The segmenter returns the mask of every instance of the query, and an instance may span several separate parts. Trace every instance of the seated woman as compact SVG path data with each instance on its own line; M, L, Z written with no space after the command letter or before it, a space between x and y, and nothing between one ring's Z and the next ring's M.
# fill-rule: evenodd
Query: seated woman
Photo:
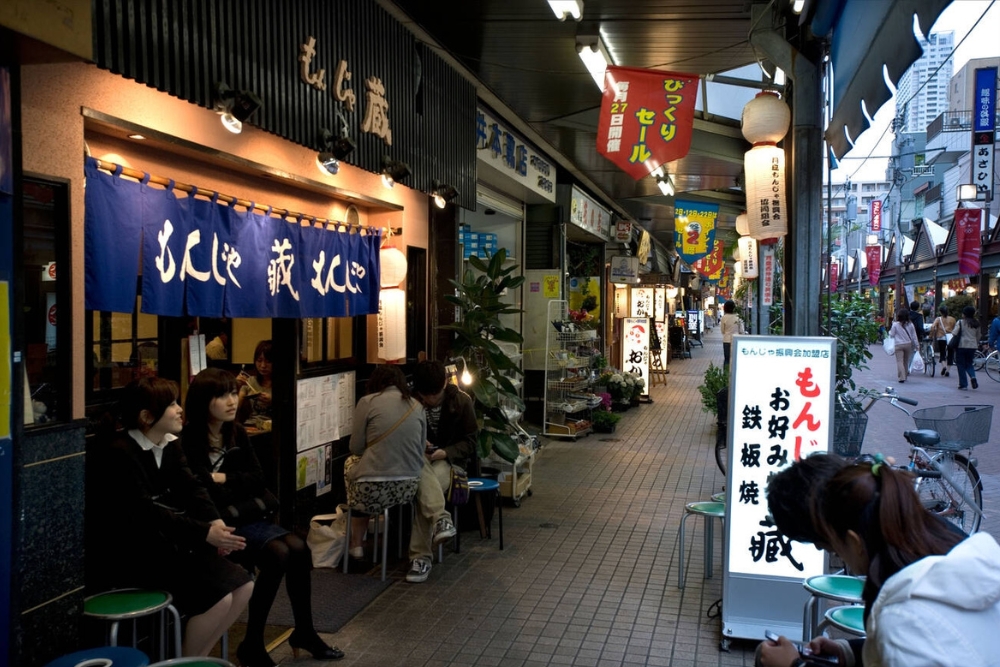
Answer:
M868 575L863 593L866 634L862 657L865 667L932 665L942 666L997 665L995 636L1000 624L1000 547L990 534L978 533L966 539L923 508L908 474L877 461L849 466L837 473L826 486L817 527L824 540L842 558L852 571ZM798 653L787 639L782 638L778 644L766 647L766 665L788 666L799 664ZM842 646L821 637L809 645L817 652L837 655L843 666L852 664Z
M155 377L136 380L125 388L119 419L127 431L117 434L110 419L99 442L88 454L86 520L89 587L100 590L111 588L136 588L164 590L172 594L174 606L188 617L182 650L185 656L205 656L244 609L254 588L247 572L222 556L244 548L245 540L224 524L204 487L189 468L176 436L182 431L182 408L177 404L178 390L176 383Z
M355 409L350 446L352 454L345 462L344 470L348 504L353 508L368 512L380 512L384 508L408 502L414 497L424 462L424 451L427 432L425 413L419 402L412 398L403 373L397 366L378 365L368 382L368 394L360 399ZM368 518L352 516L350 555L356 558L363 557L363 542Z
M187 422L183 432L183 446L194 471L207 488L218 511L246 542L246 549L238 554L238 561L259 570L254 591L249 602L249 615L245 637L236 653L243 667L275 667L265 648L264 633L267 618L284 575L296 629L288 639L296 655L300 648L307 650L318 660L335 660L345 657L340 650L326 645L314 630L311 603L311 555L304 541L274 523L273 516L277 509L277 499L266 489L260 464L244 428L234 421L239 400L236 378L227 371L209 368L199 373L190 385L185 405Z
M239 408L238 421L245 422L249 419L255 417L270 419L272 412L271 406L272 400L272 340L262 340L257 344L254 354L254 361L255 369L254 374L248 376L243 372L236 378L239 385Z

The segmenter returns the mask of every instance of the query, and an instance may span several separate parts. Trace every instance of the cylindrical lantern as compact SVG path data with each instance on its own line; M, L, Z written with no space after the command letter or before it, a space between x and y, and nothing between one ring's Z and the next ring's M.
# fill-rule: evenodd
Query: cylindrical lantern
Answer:
M734 275L736 279L742 278L742 262L736 262L733 267Z
M761 242L766 242L787 235L787 210L785 204L785 165L784 150L772 145L760 145L753 148L745 154L746 190L747 196L749 236Z
M614 292L614 316L618 318L625 318L629 316L628 308L629 304L629 289L627 288L616 288Z
M742 132L745 138L752 144L765 143L776 143L782 140L787 132L790 122L790 110L786 103L773 91L765 91L758 94L749 102L745 106L742 113Z
M379 296L378 329L378 358L388 361L406 358L406 342L405 291L398 289L391 288L381 290Z
M406 279L407 265L407 261L405 255L398 249L394 247L383 247L380 252L380 285L384 288L399 286Z
M749 234L749 228L748 217L746 213L742 213L736 217L735 222L735 226L737 233L741 236L745 236Z
M758 269L757 242L752 238L744 236L738 240L740 252L740 258L741 274L743 278L748 279L756 278L758 275Z
M733 248L731 255L734 262L739 263L742 258L739 245Z

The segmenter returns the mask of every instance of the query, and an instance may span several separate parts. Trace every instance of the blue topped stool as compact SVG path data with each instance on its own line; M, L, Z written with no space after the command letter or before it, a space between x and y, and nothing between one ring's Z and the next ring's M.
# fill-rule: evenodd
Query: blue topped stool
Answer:
M852 605L863 605L862 594L865 583L865 578L846 575L818 575L806 579L803 583L804 588L811 594L804 607L803 630L803 641L808 642L817 634L820 623L819 618L819 607L818 600L822 598Z
M485 521L480 494L485 493L491 493L495 495L496 500L495 504L498 516L499 536L499 548L503 551L502 499L500 495L500 486L498 480L486 478L469 478L469 490L475 500L477 513L480 529L481 537L491 539L492 535L491 528Z
M832 626L846 633L862 638L866 638L866 630L864 622L864 606L845 605L832 608L827 611L824 616L824 620L820 625L817 631L819 633L827 626Z
M166 643L165 612L169 612L173 618L174 640L173 644L175 656L181 656L181 636L182 628L179 613L172 603L172 597L168 592L137 589L117 589L85 598L84 604L84 616L110 622L108 644L117 647L119 623L124 620L131 620L133 624L133 643L135 639L135 621L139 618L155 614L159 616L160 657L164 659L164 647Z
M79 651L66 655L47 663L46 667L146 667L150 664L146 655L137 649L126 647L101 647Z
M685 580L684 560L685 540L685 522L691 515L698 515L704 517L705 529L704 537L705 541L704 561L705 579L713 578L713 547L714 543L712 519L718 519L724 523L725 517L725 504L721 502L705 501L688 503L685 507L685 513L681 520L679 528L679 555L678 588L683 589Z

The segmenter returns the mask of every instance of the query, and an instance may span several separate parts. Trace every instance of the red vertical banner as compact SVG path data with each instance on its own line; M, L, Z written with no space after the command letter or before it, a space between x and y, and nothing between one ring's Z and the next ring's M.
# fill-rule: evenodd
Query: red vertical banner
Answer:
M866 256L869 281L872 287L877 287L880 279L882 256L882 246L878 245L866 246Z
M881 230L882 226L882 210L883 202L880 200L872 200L870 204L870 230L873 232L877 232Z
M714 243L714 247L712 252L692 263L691 267L708 280L717 281L722 278L722 272L725 267L724 258L724 243L720 240L716 239Z
M975 275L980 272L981 242L981 221L982 209L969 209L956 209L954 220L956 231L959 273L963 275Z
M695 75L656 70L612 66L607 68L597 136L597 151L635 179L643 178L664 164L684 157L689 152L693 130L694 108L698 90L699 76Z
M829 288L831 293L836 292L838 288L839 272L839 263L833 261L830 265Z

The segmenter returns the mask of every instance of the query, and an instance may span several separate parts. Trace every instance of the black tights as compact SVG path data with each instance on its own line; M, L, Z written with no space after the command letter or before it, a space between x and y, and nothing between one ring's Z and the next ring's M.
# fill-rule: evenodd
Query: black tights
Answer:
M287 534L268 542L262 550L256 563L259 572L249 604L248 620L246 636L252 642L263 641L265 625L283 576L286 582L286 588L291 605L296 629L308 636L314 634L311 600L311 554L304 541L293 534Z

